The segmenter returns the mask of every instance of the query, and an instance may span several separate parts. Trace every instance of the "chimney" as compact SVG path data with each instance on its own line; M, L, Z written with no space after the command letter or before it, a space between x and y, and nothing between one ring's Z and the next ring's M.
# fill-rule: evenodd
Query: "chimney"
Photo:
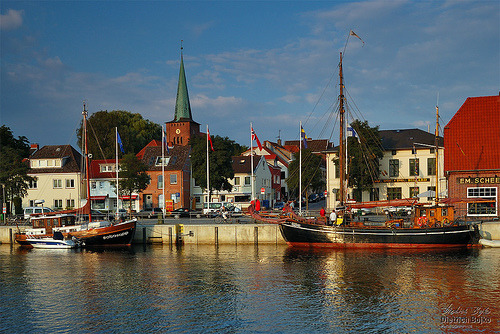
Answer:
M280 138L277 140L277 144L280 146L282 146L282 142Z

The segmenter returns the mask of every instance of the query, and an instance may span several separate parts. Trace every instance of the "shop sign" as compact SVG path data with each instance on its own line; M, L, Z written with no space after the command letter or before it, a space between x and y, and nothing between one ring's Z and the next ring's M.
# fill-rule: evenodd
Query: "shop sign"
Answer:
M492 177L461 177L457 178L457 183L460 184L499 184L500 182L500 177L496 176Z

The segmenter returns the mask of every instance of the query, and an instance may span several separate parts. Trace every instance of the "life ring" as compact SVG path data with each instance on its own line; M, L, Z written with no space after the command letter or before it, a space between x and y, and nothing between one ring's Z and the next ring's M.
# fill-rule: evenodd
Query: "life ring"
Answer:
M428 222L428 221L427 217L423 216L422 216L420 217L419 217L417 221L417 225L420 227L424 227L427 226Z

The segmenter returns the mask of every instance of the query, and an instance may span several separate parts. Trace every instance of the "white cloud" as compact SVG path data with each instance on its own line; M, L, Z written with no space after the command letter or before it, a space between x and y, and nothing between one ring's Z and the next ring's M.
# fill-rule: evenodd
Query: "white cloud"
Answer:
M0 17L0 30L13 30L18 28L22 26L23 22L23 18L24 12L23 10L17 10L9 9L6 14L1 14Z

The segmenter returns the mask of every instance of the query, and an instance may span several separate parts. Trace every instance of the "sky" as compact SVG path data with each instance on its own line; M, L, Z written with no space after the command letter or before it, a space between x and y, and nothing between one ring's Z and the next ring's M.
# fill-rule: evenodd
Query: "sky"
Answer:
M0 99L0 124L10 127L15 137L26 136L30 142L41 145L76 144L76 130L80 125L83 100L90 114L103 110L126 110L158 124L173 120L181 54L181 43L193 118L204 132L209 125L211 134L226 137L250 147L250 122L261 142L299 139L299 121L310 139L329 139L338 145L338 124L332 111L337 103L339 91L338 67L340 52L343 52L343 68L350 119L360 119L383 130L417 128L434 132L436 105L439 106L441 131L468 97L498 95L500 87L500 1L490 1L171 1L0 1L1 62ZM349 36L351 29L360 38Z

